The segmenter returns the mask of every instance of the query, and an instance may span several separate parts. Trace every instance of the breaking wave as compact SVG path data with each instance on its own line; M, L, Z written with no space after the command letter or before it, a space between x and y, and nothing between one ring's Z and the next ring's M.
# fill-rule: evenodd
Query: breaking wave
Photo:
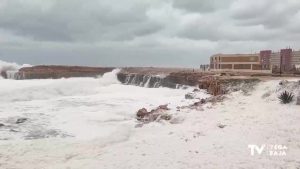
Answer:
M16 78L16 74L20 68L25 67L29 67L32 65L26 64L20 65L16 63L7 62L0 60L0 79L3 79L3 76L6 76L7 79L14 79Z

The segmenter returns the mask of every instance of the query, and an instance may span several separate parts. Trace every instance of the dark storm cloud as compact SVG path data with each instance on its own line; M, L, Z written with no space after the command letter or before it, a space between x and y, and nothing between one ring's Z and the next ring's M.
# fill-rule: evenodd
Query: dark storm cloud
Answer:
M264 49L278 50L283 47L290 46L296 49L300 49L300 0L261 0L257 1L243 0L120 0L0 0L0 59L38 64L56 64L113 65L119 65L153 66L157 65L172 66L196 66L201 63L206 63L211 54L224 52L237 53L255 52Z
M25 1L11 0L6 3L4 7L0 10L0 27L13 32L21 36L27 36L37 40L54 41L78 41L85 40L89 41L102 40L126 40L134 38L136 36L142 36L153 33L160 30L161 26L155 23L148 21L145 12L145 4L135 3L130 4L114 2L108 3L110 1L97 1L75 0L54 0L52 1L46 0L47 3L43 4L42 2L30 1L27 4Z

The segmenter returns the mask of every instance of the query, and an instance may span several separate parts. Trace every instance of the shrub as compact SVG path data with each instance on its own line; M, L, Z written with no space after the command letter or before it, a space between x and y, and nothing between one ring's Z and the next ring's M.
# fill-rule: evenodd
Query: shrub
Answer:
M281 103L285 104L290 103L293 99L294 96L293 93L285 91L281 93L279 97L280 101L281 101Z

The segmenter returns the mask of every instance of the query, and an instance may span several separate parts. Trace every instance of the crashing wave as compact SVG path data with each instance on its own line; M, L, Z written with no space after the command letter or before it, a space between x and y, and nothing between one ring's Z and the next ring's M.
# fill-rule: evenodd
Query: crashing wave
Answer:
M114 69L112 72L104 73L103 76L102 76L99 78L101 85L105 86L113 84L117 84L120 83L117 78L117 74L122 70L119 69Z
M17 73L20 68L25 67L30 67L31 65L26 64L20 65L16 63L12 63L3 61L0 60L0 79L6 78L9 79L17 79Z
M135 74L136 73L129 74L119 73L117 76L118 80L123 84L127 85L142 86L140 87L154 88L165 87L177 89L180 88L186 88L186 86L185 85L177 84L171 81L165 77L163 76L157 75L153 75Z

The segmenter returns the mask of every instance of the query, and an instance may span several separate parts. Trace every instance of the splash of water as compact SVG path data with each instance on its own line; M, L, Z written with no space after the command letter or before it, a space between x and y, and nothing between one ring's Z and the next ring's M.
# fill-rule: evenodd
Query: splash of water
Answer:
M120 83L117 78L117 75L120 71L120 69L115 69L111 72L105 73L100 79L99 77L100 84L104 86L107 86L113 84L118 84Z
M17 79L16 74L20 68L26 67L30 67L32 65L26 64L20 65L16 63L12 63L3 61L0 60L0 79L4 79L3 78L1 75L1 73L5 73L6 74L6 78L9 79Z

